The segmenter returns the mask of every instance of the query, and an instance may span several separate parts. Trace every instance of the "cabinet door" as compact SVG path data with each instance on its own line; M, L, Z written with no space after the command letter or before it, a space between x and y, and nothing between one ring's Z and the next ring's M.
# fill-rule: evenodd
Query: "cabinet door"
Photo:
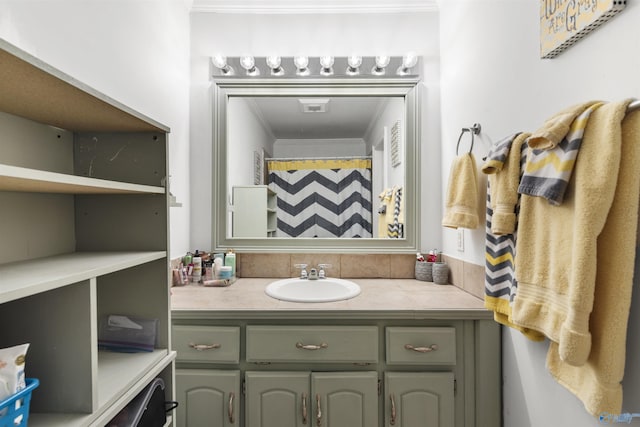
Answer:
M452 427L454 423L454 377L452 373L446 372L416 373L418 372L402 373L385 373L385 426L404 427L420 426L425 427Z
M246 387L245 426L258 427L289 427L310 426L311 410L309 396L309 372L255 372L247 371L245 375Z
M179 403L177 410L177 426L184 427L208 427L212 426L225 427L234 427L239 425L238 414L240 392L240 373L236 370L226 371L220 370L176 369L176 396Z
M369 427L378 425L378 379L377 372L320 372L311 374L311 393L313 401L312 425L319 427Z

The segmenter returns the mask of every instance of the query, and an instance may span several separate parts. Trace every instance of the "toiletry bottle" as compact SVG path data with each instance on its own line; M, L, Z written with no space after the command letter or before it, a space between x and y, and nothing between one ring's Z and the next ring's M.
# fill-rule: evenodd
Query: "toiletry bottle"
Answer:
M212 259L208 259L208 260L203 262L203 282L206 280L212 280L213 278L213 261Z
M231 249L225 256L224 266L230 266L231 268L231 275L233 278L236 274L236 256Z
M221 256L220 258L216 257L214 260L214 268L213 277L214 279L218 279L220 278L220 274L221 268L223 264L223 259Z
M192 264L193 255L189 252L183 257L183 262L185 266Z
M194 283L198 283L201 281L202 277L202 262L201 257L197 256L193 256L193 267L194 265L192 276L193 274L193 281Z

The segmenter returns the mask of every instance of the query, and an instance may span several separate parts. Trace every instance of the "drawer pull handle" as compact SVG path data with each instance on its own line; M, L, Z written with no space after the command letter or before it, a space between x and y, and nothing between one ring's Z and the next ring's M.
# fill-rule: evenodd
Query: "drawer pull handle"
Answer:
M390 395L391 411L390 418L390 425L395 425L396 421L397 414L396 412L395 397L393 393L391 394Z
M234 400L235 396L234 392L230 392L229 396L228 407L228 415L229 421L232 425L234 422Z
M221 344L217 343L211 344L201 344L189 343L189 347L190 347L198 351L217 349L221 347Z
M322 423L322 418L321 403L321 399L319 394L316 394L316 402L317 408L316 417L317 427L321 427Z
M307 395L308 394L304 393L302 395L302 424L306 425L307 423L308 412L307 409Z
M433 344L429 346L423 347L425 346L419 347L414 347L413 345L409 344L405 344L404 348L408 350L409 350L422 353L426 353L438 350L438 348L437 344Z
M323 342L319 345L310 344L306 345L301 343L302 342L297 342L295 346L299 349L308 350L317 350L324 349L328 348L328 344Z

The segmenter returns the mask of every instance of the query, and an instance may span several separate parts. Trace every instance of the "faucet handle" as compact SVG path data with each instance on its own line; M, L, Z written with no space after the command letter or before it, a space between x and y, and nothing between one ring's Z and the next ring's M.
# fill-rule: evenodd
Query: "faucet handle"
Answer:
M318 270L319 268L318 277L321 278L326 278L325 269L331 268L333 266L330 264L318 264Z
M307 264L295 264L294 267L300 269L300 278L302 279L306 279L308 276L308 274L306 270Z

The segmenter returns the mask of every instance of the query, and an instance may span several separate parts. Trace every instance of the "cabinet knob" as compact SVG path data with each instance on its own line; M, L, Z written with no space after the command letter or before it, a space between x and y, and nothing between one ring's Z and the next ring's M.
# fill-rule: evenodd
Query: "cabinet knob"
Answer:
M433 344L429 346L424 346L414 347L413 345L409 344L405 344L404 347L405 349L413 351L422 353L426 353L438 350L438 348L437 344Z

